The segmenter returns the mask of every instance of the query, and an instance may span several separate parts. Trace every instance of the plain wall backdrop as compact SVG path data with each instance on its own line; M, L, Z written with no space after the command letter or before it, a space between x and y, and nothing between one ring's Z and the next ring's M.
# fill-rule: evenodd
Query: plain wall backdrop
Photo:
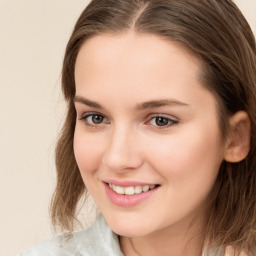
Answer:
M55 181L54 150L57 135L64 117L65 107L60 90L60 70L65 47L76 20L89 1L80 0L0 0L0 132L0 237L0 256L13 256L37 242L52 236L48 212L48 208ZM244 13L256 34L256 0L237 0L235 1Z

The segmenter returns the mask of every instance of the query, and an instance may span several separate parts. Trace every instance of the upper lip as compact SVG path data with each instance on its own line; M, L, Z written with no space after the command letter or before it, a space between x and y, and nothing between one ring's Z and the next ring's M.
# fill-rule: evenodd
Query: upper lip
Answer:
M113 180L109 179L111 180L104 180L103 182L110 184L111 184L122 187L137 186L153 185L157 185L159 184L151 183L144 182L132 181L123 181Z

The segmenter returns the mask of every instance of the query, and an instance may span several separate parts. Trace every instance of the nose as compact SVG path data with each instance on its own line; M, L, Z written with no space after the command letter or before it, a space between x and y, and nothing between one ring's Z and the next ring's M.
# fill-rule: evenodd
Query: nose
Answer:
M138 137L135 131L126 127L120 127L113 130L109 139L102 161L105 166L110 170L118 172L123 172L126 170L132 170L137 169L143 164L143 160L142 153L139 149L138 141Z

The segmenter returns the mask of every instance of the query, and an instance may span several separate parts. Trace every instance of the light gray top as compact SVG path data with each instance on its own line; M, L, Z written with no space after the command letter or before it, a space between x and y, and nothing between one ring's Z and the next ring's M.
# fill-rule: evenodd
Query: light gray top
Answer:
M120 249L119 241L118 237L109 227L105 221L102 215L99 215L95 221L92 226L85 230L77 233L74 233L69 240L63 238L63 236L56 237L52 239L44 241L21 253L17 256L124 256ZM215 256L229 256L234 255L230 247L231 251L227 251L225 252L215 247L206 255ZM242 253L241 256L249 256L244 253ZM201 256L206 256L205 251ZM256 256L255 252L250 255Z
M70 239L66 241L61 237L56 237L52 239L44 241L21 253L17 256L124 256L120 249L118 237L115 233L114 234L106 223L102 215L99 215L93 225L87 229L78 233L74 233Z

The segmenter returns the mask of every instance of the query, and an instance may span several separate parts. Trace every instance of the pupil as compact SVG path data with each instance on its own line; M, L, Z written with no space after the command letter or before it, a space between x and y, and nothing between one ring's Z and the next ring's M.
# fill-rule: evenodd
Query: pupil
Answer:
M103 119L103 117L99 115L94 115L92 118L93 123L98 124L102 123Z
M156 120L156 124L159 126L163 126L168 125L169 120L166 118L161 117L157 117Z

